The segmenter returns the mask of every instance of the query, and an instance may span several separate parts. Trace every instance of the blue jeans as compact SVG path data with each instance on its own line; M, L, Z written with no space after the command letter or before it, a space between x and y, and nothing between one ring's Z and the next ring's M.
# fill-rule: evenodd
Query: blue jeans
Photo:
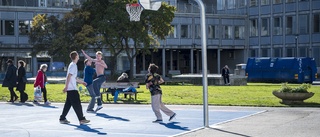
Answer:
M96 102L96 98L95 97L97 96L94 91L93 84L91 84L86 87L91 97L91 99L88 105L87 110L93 110ZM101 98L99 98L98 97L97 102L99 102L99 99L101 103Z
M105 76L104 75L100 75L95 79L93 81L93 86L94 92L97 97L99 96L100 97L100 89L102 84L105 80ZM101 98L99 98L98 97L97 102L98 106L101 106L102 104Z
M122 90L123 89L118 89L115 91L114 98L114 102L116 103L118 98L118 94L121 92L125 92L129 91L136 92L136 89L135 88L130 86L131 87L126 88Z

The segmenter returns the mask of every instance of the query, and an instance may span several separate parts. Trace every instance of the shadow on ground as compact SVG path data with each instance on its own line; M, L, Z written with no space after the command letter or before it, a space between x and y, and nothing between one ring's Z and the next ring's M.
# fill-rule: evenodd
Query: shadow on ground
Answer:
M79 125L69 124L66 125L77 127L76 128L75 130L79 130L88 132L97 133L99 135L107 135L107 133L101 132L97 129L103 129L101 128L92 128L87 125L83 124Z
M104 113L96 113L96 116L102 117L110 120L114 120L115 118L115 120L124 121L129 121L131 120L127 119L121 117L111 116Z
M183 130L186 131L191 130L187 128L189 127L183 127L177 124L180 124L180 122L171 122L169 123L159 123L159 124L171 129Z

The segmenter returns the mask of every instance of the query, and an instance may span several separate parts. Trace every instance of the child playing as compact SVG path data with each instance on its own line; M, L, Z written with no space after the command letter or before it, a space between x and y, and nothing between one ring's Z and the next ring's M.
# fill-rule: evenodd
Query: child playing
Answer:
M160 83L161 85L164 81L160 75L155 72L158 70L158 66L154 64L150 64L148 69L149 73L147 74L145 82L146 82L146 88L150 90L151 94L151 101L152 109L154 112L157 118L153 123L160 123L164 120L162 120L162 116L160 112L160 110L164 112L167 116L170 116L169 121L171 121L176 115L176 113L175 113L166 107L162 102L162 91L160 87Z

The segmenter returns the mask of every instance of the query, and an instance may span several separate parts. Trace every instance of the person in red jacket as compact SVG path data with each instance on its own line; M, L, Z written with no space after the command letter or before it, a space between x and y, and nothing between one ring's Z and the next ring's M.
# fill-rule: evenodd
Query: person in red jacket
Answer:
M45 73L47 69L48 65L47 67L47 64L41 64L40 69L38 71L35 82L34 83L34 87L38 87L38 85L41 89L41 93L42 92L45 105L49 105L51 104L47 99L47 93L45 85L47 81L47 78ZM33 102L37 104L38 102L37 100L33 100L35 101Z

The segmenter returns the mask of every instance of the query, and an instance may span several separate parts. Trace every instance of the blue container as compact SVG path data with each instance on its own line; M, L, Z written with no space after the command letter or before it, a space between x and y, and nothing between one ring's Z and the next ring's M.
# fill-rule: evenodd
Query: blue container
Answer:
M317 77L317 71L316 64L314 58L302 57L297 58L293 57L289 57L285 58L248 58L248 59L246 67L246 73L248 82L271 82L276 83L280 82L301 83L312 83Z

